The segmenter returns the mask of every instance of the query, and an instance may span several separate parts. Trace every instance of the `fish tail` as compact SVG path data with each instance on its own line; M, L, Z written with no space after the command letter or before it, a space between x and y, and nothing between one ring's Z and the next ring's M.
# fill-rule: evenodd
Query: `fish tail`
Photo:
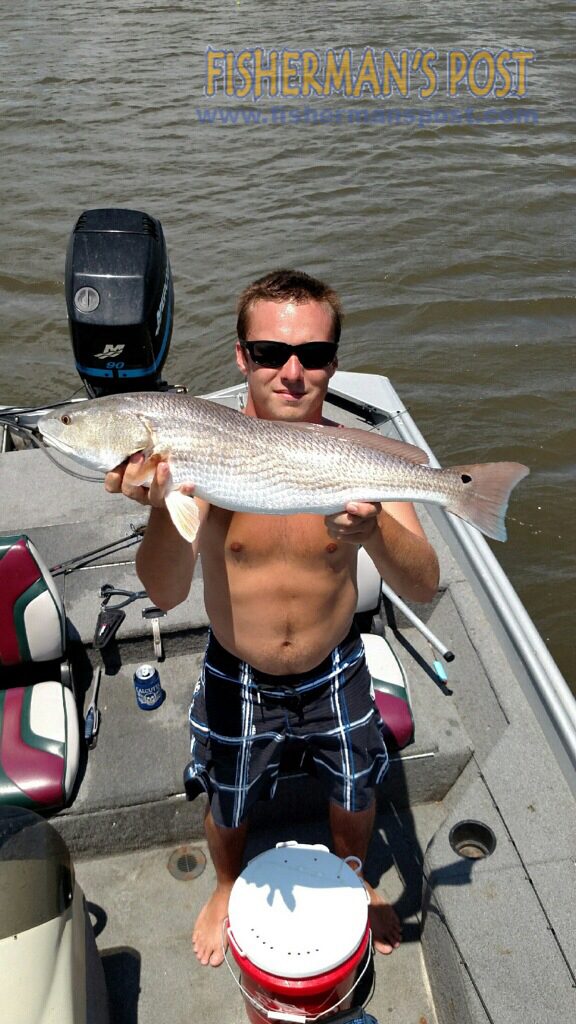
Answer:
M461 487L460 493L446 505L447 509L474 526L490 538L504 542L507 537L505 522L505 517L511 492L518 482L528 475L529 469L522 464L510 462L498 462L451 467L448 472L459 476Z

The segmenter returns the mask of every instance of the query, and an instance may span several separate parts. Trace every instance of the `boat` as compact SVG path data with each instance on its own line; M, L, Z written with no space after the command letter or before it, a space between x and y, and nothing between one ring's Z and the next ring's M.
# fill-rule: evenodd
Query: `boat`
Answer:
M400 694L414 724L391 750L391 768L379 792L377 825L366 865L367 877L393 902L403 923L403 944L390 956L375 956L367 1011L379 1021L461 1024L543 1024L576 1019L576 942L572 911L576 903L576 701L486 540L473 528L440 508L418 505L418 513L441 562L441 583L436 599L424 607L401 602L367 563L361 570L358 621L373 650L370 665L378 691ZM132 501L106 494L100 482L66 475L32 441L42 408L26 408L3 408L0 462L0 536L6 546L23 543L40 564L67 617L57 685L75 696L68 714L69 773L59 808L35 807L66 844L87 905L105 975L113 1024L244 1022L246 1015L234 970L201 968L189 944L193 920L214 885L203 839L204 795L187 800L181 773L188 759L187 707L205 646L208 627L199 566L187 601L165 615L152 608L135 573L134 556L146 517ZM281 842L329 843L325 798L303 765L286 765L274 801L256 807L247 855L249 859ZM440 465L391 381L382 376L338 371L330 383L325 412L332 420L419 445ZM142 662L157 668L165 698L151 712L138 707L132 678ZM242 410L247 391L242 383L202 397ZM155 302L161 317L170 315L171 293L165 270ZM0 689L14 685L14 678L0 668ZM15 793L2 788L0 799L13 806ZM74 348L85 384L90 370ZM92 376L81 402L98 392ZM39 664L32 667L31 686L38 681ZM154 370L157 379L168 345ZM98 699L89 712L98 678Z

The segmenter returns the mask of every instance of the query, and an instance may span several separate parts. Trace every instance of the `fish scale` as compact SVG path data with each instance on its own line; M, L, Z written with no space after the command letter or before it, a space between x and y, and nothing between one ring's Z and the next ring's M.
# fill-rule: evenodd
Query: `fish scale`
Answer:
M423 501L443 506L497 540L506 539L504 518L511 490L529 472L524 465L509 462L469 465L440 469L429 467L423 451L373 432L332 426L263 420L249 416L213 402L178 393L144 393L117 395L63 407L39 419L39 428L46 442L87 465L107 472L136 452L145 452L148 478L159 458L169 461L172 487L165 501L175 524L188 541L193 539L199 522L194 499L179 492L180 484L195 484L195 494L222 508L258 514L286 514L309 512L326 515L344 510L351 501Z

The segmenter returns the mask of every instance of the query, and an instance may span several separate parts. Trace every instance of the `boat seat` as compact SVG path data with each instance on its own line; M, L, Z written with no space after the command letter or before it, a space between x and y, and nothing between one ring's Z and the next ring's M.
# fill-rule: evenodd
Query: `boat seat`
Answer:
M379 609L381 598L381 578L374 564L362 547L358 554L358 597L356 614L361 626L361 633L365 648L367 664L372 678L376 703L383 722L386 743L391 749L400 750L414 739L414 722L407 680L403 667L386 639L382 636L364 631L364 625Z
M79 718L66 651L66 623L63 603L52 577L31 540L26 535L16 536L0 536L0 802L38 810L58 809L68 801L77 775L80 753Z
M358 591L356 615L372 615L378 612L381 601L381 577L373 562L363 547L359 547L357 565L357 587Z
M362 634L368 667L371 675L376 705L381 716L386 744L390 749L399 750L413 741L415 729L407 678L402 665L386 639L376 634Z

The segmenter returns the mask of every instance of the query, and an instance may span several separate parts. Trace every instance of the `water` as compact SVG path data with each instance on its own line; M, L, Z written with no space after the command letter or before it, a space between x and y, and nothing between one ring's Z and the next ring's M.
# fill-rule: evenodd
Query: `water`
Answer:
M0 403L48 401L76 390L63 301L63 267L68 235L84 208L114 205L141 208L161 218L175 277L176 325L167 371L170 379L201 392L238 381L232 357L235 296L250 279L277 265L294 265L327 279L342 293L347 313L341 367L389 374L436 453L444 463L501 458L525 461L533 472L512 497L508 544L493 547L561 668L575 690L571 647L576 593L574 539L576 492L574 313L574 136L568 115L575 88L572 4L431 3L335 2L298 5L251 0L193 3L28 2L0 8L3 69L1 136L3 172L0 362ZM394 99L394 108L412 112L415 124L375 121L391 102L375 98L260 101L205 97L205 49L219 49L352 49L435 50L442 60L450 49L534 49L537 59L528 65L528 98L483 100L468 96ZM537 123L467 121L467 110L537 110ZM418 124L423 110L447 112L459 122Z

